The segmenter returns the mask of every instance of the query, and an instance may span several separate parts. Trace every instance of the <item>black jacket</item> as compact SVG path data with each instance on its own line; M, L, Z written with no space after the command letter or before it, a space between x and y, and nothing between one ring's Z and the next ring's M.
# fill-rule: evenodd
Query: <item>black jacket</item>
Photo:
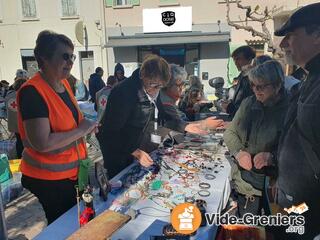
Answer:
M303 146L306 142L302 141L301 134L306 138L310 146L314 150L316 157L315 161L319 167L320 161L320 130L319 126L320 118L320 65L320 54L319 54L305 66L309 73L306 80L303 83L297 96L293 98L286 117L284 130L280 140L278 155L278 176L277 180L278 194L278 202L281 207L290 207L304 202L308 205L309 209L306 213L311 216L306 222L315 224L313 228L306 229L306 233L315 234L320 232L319 227L319 222L318 218L320 213L320 180L314 177L315 164L310 164L310 159L304 150ZM305 238L300 239L313 239L313 237Z
M132 75L131 77L125 80L113 88L109 96L104 117L101 122L102 124L101 131L99 135L100 143L104 159L105 167L108 171L110 176L114 176L131 162L132 158L130 154L139 148L144 136L146 133L147 126L154 120L154 106L148 99L142 87L142 81L139 76L139 68ZM178 122L169 115L164 112L160 97L158 97L156 103L159 113L158 121L160 125L166 123L171 123L170 125L175 131L180 126Z
M238 77L239 81L235 89L235 93L233 98L231 102L228 106L227 109L227 113L230 114L230 115L232 119L240 106L242 101L246 98L254 94L251 88L249 80L247 74L246 76L242 71Z
M119 82L120 82L126 79L125 75L123 79L118 79L117 77L117 73L116 75L117 71L121 71L123 74L123 75L125 74L123 65L121 63L117 63L115 66L114 71L114 75L117 79Z
M91 73L89 80L89 92L93 103L94 102L95 104L96 97L96 93L100 90L105 86L105 84L100 75L96 73L92 74Z

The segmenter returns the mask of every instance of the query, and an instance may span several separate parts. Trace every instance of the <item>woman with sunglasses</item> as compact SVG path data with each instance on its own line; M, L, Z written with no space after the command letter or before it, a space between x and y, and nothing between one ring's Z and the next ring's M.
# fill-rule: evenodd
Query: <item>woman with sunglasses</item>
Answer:
M231 154L235 158L232 162L232 175L235 186L235 196L238 202L238 215L242 217L244 213L261 214L262 202L262 193L264 186L265 176L273 173L274 165L276 164L275 159L278 143L288 106L287 97L284 88L284 75L282 65L273 59L255 67L249 71L249 79L254 95L245 99L241 104L236 114L224 135L225 142Z
M33 193L38 199L44 209L48 225L69 209L76 204L76 191L77 177L80 161L86 158L87 152L85 144L81 139L96 129L97 125L96 123L84 119L78 107L77 102L67 81L75 59L75 55L73 53L74 47L71 40L64 35L55 33L50 31L42 31L38 35L34 52L40 70L27 82L20 88L17 99L19 108L18 119L19 131L24 147L22 155L21 169L22 175L22 185Z

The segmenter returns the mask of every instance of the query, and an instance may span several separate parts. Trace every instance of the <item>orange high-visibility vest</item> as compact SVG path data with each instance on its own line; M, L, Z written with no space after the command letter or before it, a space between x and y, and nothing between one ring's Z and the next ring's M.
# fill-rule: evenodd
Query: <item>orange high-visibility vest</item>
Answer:
M24 149L22 155L22 159L20 167L23 174L34 178L48 180L75 179L77 178L79 163L79 159L85 159L87 150L84 142L79 140L59 149L49 152L43 153L32 149L31 145L27 140L22 118L20 112L18 112L18 126L20 135L24 145ZM20 90L27 86L33 86L41 96L46 103L48 108L50 127L52 132L65 132L77 128L77 124L69 108L60 97L48 84L41 76L38 72L34 77L25 83L18 92L17 99L19 105L20 99ZM84 118L82 114L77 106L77 102L66 79L65 78L62 82L72 101L78 110L79 122ZM77 143L79 152L79 158L77 151L76 143Z

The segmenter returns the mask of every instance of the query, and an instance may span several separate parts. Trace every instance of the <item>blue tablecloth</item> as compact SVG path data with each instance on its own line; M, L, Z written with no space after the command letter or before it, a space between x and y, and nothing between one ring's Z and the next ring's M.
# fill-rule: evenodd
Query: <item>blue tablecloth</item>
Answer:
M151 235L162 235L162 227L170 221L170 215L156 211L154 212L152 208L156 208L159 209L159 206L148 200L139 201L133 204L130 208L138 209L150 207L149 212L152 216L148 216L147 213L138 215L135 219L131 220L113 235L111 239L122 239L131 240L129 239L149 240ZM210 191L211 195L208 197L198 197L206 200L208 205L206 209L208 213L217 213L224 209L228 200L230 192L230 183L229 181L231 169L227 159L223 158L221 162L223 166L214 180L206 180L211 186ZM33 239L40 240L48 240L53 239L57 240L61 239L65 239L79 228L77 218L77 207L75 206L46 228L37 236ZM97 215L101 213L112 205L113 200L120 198L119 194L109 194L108 202L103 202L98 198L95 199L94 204ZM207 226L198 229L197 234L190 239L199 239L203 240L208 239L214 239L216 228L215 226ZM112 181L117 181L131 169L137 165L133 164L125 169L112 179Z

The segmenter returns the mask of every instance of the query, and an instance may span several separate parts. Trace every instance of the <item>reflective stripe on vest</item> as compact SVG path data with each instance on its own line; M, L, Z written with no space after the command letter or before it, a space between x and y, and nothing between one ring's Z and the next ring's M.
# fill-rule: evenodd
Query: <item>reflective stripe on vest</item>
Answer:
M49 154L58 154L63 152L76 146L77 145L81 144L80 143L76 141L73 142L66 146L62 147L61 148L46 152L44 153ZM23 145L24 147L28 148L32 148L31 144L25 139L23 141L22 139Z
M33 167L41 169L46 170L53 172L61 172L73 169L79 166L79 161L78 159L72 162L68 163L64 163L58 164L54 163L54 164L43 163L38 161L34 159L24 150L22 154L22 159L28 164Z

